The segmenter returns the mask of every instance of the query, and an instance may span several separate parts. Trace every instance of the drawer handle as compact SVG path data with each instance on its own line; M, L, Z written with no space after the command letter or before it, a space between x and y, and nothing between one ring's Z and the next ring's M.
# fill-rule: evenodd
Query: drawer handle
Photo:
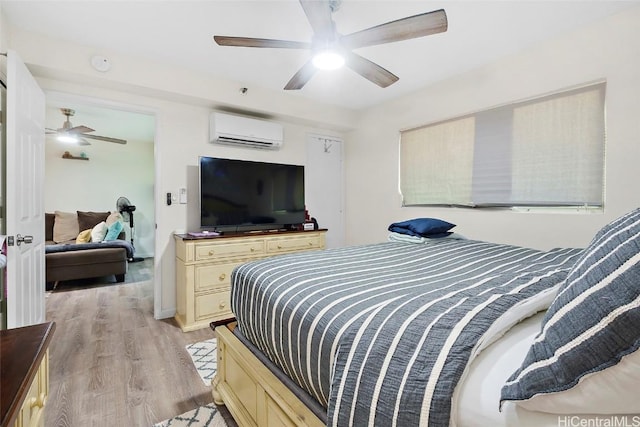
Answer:
M213 250L209 250L208 255L210 256L214 255L214 251Z
M220 274L219 279L219 281L224 281L226 277L226 275L227 274L224 273Z
M252 252L256 251L255 250L255 248L251 247L250 250Z
M277 244L277 249L282 249L282 246L278 245Z
M313 246L313 243L312 242L308 242L309 247L310 246Z
M223 301L219 303L219 307L220 309L224 309L226 306L226 302Z
M37 407L38 408L43 408L46 397L45 393L40 393L36 399L36 397L32 397L28 402L28 406L32 409Z

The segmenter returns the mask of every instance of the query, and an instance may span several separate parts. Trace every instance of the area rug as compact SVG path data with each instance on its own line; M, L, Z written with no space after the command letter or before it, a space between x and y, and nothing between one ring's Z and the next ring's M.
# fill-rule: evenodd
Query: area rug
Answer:
M216 337L208 340L192 344L187 345L186 348L191 357L194 364L200 376L205 384L209 387L217 369L217 344Z
M152 427L228 427L222 415L218 411L214 404L203 406L178 416L156 424Z

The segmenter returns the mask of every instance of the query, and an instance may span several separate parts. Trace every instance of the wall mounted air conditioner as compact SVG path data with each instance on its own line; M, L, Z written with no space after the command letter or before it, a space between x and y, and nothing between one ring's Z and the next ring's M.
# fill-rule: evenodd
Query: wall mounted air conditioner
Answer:
M283 126L275 122L222 113L214 112L210 118L210 131L211 143L267 149L277 149L281 147L283 143Z

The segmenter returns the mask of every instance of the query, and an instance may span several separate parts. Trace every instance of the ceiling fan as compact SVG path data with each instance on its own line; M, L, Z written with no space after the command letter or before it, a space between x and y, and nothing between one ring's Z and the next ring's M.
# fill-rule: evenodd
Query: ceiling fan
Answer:
M70 121L70 117L74 116L75 112L73 109L65 108L60 108L61 112L66 118L61 128L55 129L46 129L46 134L55 134L57 139L63 142L74 143L81 145L91 145L85 138L121 144L126 144L127 140L91 134L89 133L94 131L94 129L83 125L77 126L73 126Z
M318 69L332 69L345 65L366 79L384 88L400 80L397 76L375 63L353 52L353 49L421 37L446 31L448 26L446 12L442 9L396 20L346 35L339 34L331 15L339 8L341 0L299 0L314 33L311 42L242 37L222 36L213 36L216 43L221 46L300 49L310 49L313 55L289 81L283 89L288 90L299 90L311 79Z

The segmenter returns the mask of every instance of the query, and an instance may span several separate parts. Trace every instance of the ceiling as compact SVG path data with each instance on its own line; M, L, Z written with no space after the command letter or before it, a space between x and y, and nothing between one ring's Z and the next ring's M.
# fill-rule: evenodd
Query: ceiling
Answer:
M1 5L6 19L14 26L51 37L96 47L96 52L116 52L182 66L234 81L241 87L260 87L280 91L291 77L308 60L309 52L304 50L221 47L212 42L212 35L223 35L310 41L312 33L301 6L296 0L226 1L215 0L205 1L96 1L8 1L2 0ZM400 81L383 90L346 68L335 71L320 71L301 91L292 91L290 95L353 109L362 109L411 92L435 82L480 66L630 7L640 5L640 1L515 1L424 1L344 0L333 16L339 32L346 34L393 20L441 8L446 9L449 25L447 32L411 40L358 49L355 51L399 76Z

